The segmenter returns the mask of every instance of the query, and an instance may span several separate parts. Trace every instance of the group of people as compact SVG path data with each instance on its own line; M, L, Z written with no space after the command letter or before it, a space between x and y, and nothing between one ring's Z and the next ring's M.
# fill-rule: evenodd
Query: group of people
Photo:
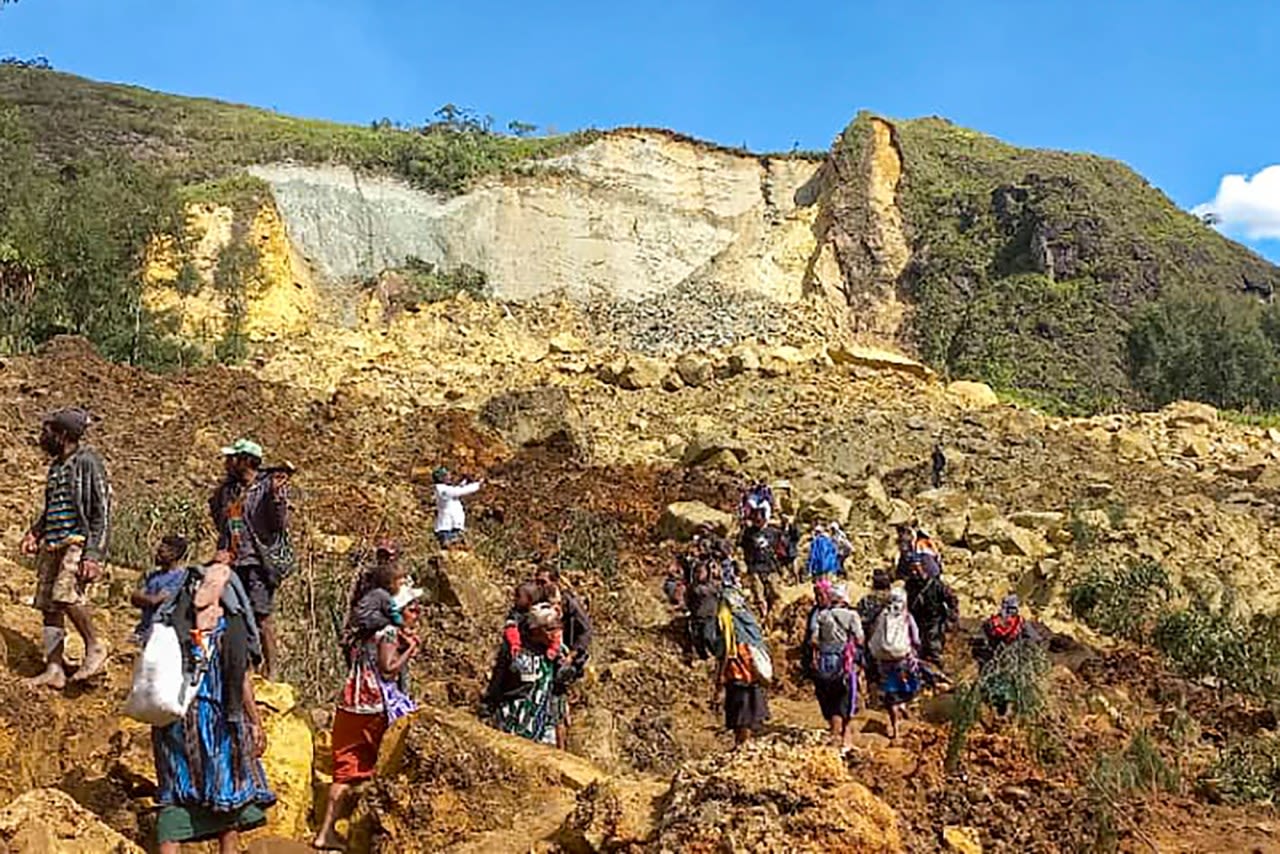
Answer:
M717 659L716 685L725 689L725 725L741 743L768 718L766 688L770 680L757 665L767 649L754 614L768 626L780 600L779 577L798 577L812 582L814 600L806 620L800 659L835 743L845 749L851 746L853 716L872 697L866 686L876 686L879 702L888 714L890 736L896 738L907 707L925 687L939 688L950 685L942 666L947 639L959 620L958 600L944 579L941 551L928 533L910 524L896 528L898 555L892 567L873 570L869 592L853 603L848 590L846 563L854 547L836 520L814 525L804 567L796 567L800 533L794 521L780 514L769 486L756 482L745 489L739 505L741 569L729 541L710 525L699 527L688 548L680 552L664 586L668 599L686 614L686 643L694 658ZM983 639L974 652L985 667L1002 646L1035 637L1028 623L1020 618L1017 596L1005 597L1000 612L983 623ZM739 642L725 643L726 634Z
M287 571L288 471L262 469L262 448L246 439L222 449L226 475L210 498L211 519L218 536L216 555L205 565L186 565L189 543L179 533L166 534L155 550L154 564L130 599L141 613L134 635L139 644L147 644L157 623L172 627L180 641L183 673L198 674L184 716L152 730L158 789L157 841L160 852L171 854L185 841L217 839L222 852L238 851L238 832L265 823L265 810L275 802L260 761L266 741L250 678L256 669L270 674L276 665L277 646L271 617L276 590ZM66 407L51 414L42 421L39 444L49 458L42 511L21 541L22 552L34 558L37 580L34 604L43 614L43 671L26 683L33 688L60 690L70 682L87 682L104 673L110 650L95 628L88 597L89 587L102 576L111 532L111 489L104 459L84 441L91 419L85 411ZM81 636L86 651L73 672L64 657L67 620Z
M866 684L877 684L895 738L901 711L926 684L946 685L941 666L948 633L958 618L957 598L943 580L941 554L927 534L906 525L898 530L899 557L893 570L876 569L868 595L851 604L845 577L852 544L836 522L814 527L804 567L798 566L800 526L780 512L770 487L758 482L745 489L740 503L739 568L731 541L709 524L699 529L667 582L666 593L687 613L687 640L694 657L715 660L716 701L737 744L748 740L769 718L767 687L774 673L765 632L781 598L782 579L806 578L813 583L814 603L806 622L802 659L834 741L847 749ZM290 465L264 467L262 446L240 438L223 449L224 477L208 500L217 551L204 564L187 561L191 543L177 532L164 535L131 601L141 614L133 638L145 648L156 625L170 626L181 640L184 673L193 674L194 698L179 719L153 729L160 809L156 826L159 851L172 854L182 842L217 839L222 852L237 850L239 832L262 824L275 799L263 771L264 731L254 697L252 674L275 677L280 656L273 617L277 593L295 561L288 537ZM61 409L42 422L40 444L49 457L43 510L22 541L22 551L36 559L36 607L43 613L43 671L28 684L53 689L92 679L104 671L110 652L95 630L86 591L102 575L110 533L111 489L102 457L83 441L91 419L80 409ZM405 675L421 643L416 629L424 597L401 563L399 543L383 538L369 555L358 555L340 646L346 669L333 723L334 778L314 847L341 849L334 823L351 812L353 787L372 777L383 736L392 722L414 710ZM564 749L570 725L569 687L584 676L593 633L587 610L553 563L537 560L530 578L515 587L481 709L482 716L501 731ZM464 499L482 486L439 467L432 474L437 509L435 531L441 549L465 548ZM1035 636L1012 595L984 626L981 661L992 661L1002 646ZM67 620L84 640L84 660L72 671L64 659Z

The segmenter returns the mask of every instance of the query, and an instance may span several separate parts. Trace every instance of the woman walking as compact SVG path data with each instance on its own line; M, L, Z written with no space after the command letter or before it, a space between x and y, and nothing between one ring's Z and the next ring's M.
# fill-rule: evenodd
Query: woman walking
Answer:
M369 574L374 586L353 602L344 641L350 664L336 711L332 733L333 775L323 820L312 845L318 850L344 850L345 844L335 833L334 824L349 815L354 805L353 787L373 777L382 740L390 724L416 708L403 689L405 672L420 643L413 629L420 616L422 590L414 587L395 558L395 549L390 549Z
M217 840L220 854L239 851L239 833L265 824L265 810L275 803L260 759L265 749L265 736L253 692L251 673L263 655L249 598L226 564L191 569L177 596L162 610L160 619L170 624L185 641L184 657L187 673L201 673L196 694L184 718L152 732L158 787L157 843L160 854L178 854L181 843Z
M561 626L560 612L551 603L541 602L531 606L519 624L519 642L513 646L511 639L504 637L483 701L483 716L487 717L498 730L541 743L556 746L556 705L553 694L557 664L552 657L557 646L553 633Z
M902 586L894 586L890 593L889 602L878 618L870 643L871 651L877 662L883 699L890 721L890 737L895 740L898 735L898 718L906 716L905 706L915 698L921 687L919 660L920 638L918 627L907 607L907 594Z

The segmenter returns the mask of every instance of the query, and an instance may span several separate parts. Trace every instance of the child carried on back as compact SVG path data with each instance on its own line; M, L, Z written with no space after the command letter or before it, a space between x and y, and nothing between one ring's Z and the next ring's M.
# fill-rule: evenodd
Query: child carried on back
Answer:
M397 560L397 550L394 544L388 541L379 542L374 566L363 571L358 575L352 590L347 620L342 633L342 648L348 658L361 641L368 639L389 626L402 627L404 622L395 601L395 595L406 575Z
M503 633L513 658L519 655L523 648L521 633L527 626L529 614L535 605L545 604L554 608L556 615L555 627L549 630L550 640L547 651L547 658L554 660L558 657L562 643L562 615L559 588L554 585L543 585L533 581L526 581L516 586L513 596L513 605L507 616L504 626Z

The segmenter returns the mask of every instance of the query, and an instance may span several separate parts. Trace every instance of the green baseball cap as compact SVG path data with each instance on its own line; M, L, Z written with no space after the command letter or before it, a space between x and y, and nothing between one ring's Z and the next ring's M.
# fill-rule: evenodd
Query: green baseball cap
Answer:
M234 441L230 446L221 448L221 452L223 456L227 456L244 455L253 457L259 460L263 459L263 450L260 444L245 438L241 438Z

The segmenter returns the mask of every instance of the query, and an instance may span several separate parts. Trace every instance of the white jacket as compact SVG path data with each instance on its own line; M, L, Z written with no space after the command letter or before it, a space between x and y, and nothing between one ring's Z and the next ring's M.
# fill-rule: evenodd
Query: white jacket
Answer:
M435 484L437 511L435 531L458 531L465 530L466 519L464 506L461 499L478 491L481 486L477 481L460 485L440 483Z

